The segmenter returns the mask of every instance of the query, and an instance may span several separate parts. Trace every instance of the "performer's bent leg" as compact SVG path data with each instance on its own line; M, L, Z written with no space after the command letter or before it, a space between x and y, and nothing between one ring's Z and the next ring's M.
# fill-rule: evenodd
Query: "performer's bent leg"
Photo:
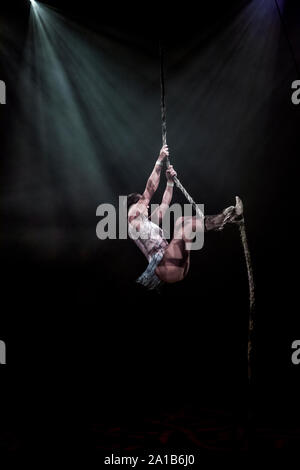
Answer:
M189 247L194 233L201 231L222 230L226 223L237 223L243 215L243 205L241 199L236 196L236 206L231 206L227 208L220 214L205 217L204 220L197 217L181 217L176 221L174 233L174 237L167 249L161 262L156 270L157 276L163 281L169 283L177 282L185 278L188 272L190 264L190 252Z
M214 230L214 231L223 229L225 218L226 217L223 212L222 214L213 215L209 215L205 216L204 223L205 231L209 231Z
M203 222L201 219L194 217L180 217L176 222L174 232L174 236L166 251L162 261L157 268L156 273L163 282L172 283L177 282L184 279L189 270L190 264L190 251L188 248L192 240L193 236L196 232L204 230Z

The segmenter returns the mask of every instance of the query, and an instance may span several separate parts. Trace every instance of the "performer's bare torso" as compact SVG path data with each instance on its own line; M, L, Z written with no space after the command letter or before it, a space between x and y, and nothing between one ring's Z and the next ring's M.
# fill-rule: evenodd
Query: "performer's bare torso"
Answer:
M164 236L163 230L156 224L143 214L140 214L136 220L134 227L129 220L129 227L128 229L130 238L132 238L138 247L149 261L155 253L159 251L164 250L168 247L168 243Z

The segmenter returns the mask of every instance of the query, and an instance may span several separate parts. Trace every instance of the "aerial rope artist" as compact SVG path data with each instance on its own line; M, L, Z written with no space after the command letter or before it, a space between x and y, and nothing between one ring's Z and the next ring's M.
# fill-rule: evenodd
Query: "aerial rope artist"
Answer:
M252 349L254 325L255 298L253 273L250 253L247 239L242 200L236 195L236 205L225 208L220 214L204 216L197 205L178 179L177 174L170 162L167 141L165 90L163 50L160 46L161 68L161 87L162 147L152 172L147 182L143 193L132 193L127 198L128 233L148 260L148 266L144 273L138 278L137 282L152 290L157 288L164 283L170 284L178 282L184 279L189 271L190 263L190 245L191 237L198 231L207 232L213 230L221 231L228 224L236 224L239 229L246 265L248 278L250 307L249 312L248 339L248 378L250 383L252 375ZM175 223L173 238L168 244L160 224L170 205L173 195L174 184L179 189L194 208L197 216L188 216L178 218ZM149 214L150 202L160 183L161 171L165 161L167 167L166 174L167 183L161 203L152 214ZM140 236L136 236L137 232Z

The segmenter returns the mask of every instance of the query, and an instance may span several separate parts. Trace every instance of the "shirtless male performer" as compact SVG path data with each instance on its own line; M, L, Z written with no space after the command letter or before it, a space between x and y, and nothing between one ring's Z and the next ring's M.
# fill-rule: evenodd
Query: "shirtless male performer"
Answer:
M183 280L188 272L190 264L190 252L189 247L193 235L198 231L222 230L227 223L238 223L243 216L243 205L240 198L236 196L236 205L228 207L219 214L206 216L202 219L195 216L179 217L175 223L173 239L168 243L159 224L167 211L172 200L174 183L173 179L177 174L171 164L166 171L167 184L161 203L157 209L149 216L148 210L150 202L159 185L163 162L169 155L168 145L164 145L161 150L152 172L148 180L143 194L135 193L130 194L127 198L128 224L128 233L145 256L149 263L145 272L138 278L137 282L152 290L159 287L163 283L174 283ZM157 219L158 225L152 221Z

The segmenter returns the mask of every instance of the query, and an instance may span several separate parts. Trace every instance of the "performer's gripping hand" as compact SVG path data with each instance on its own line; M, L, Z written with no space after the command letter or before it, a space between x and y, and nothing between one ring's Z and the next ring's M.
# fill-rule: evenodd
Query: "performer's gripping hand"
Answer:
M177 176L177 172L174 170L173 165L170 165L166 171L166 177L168 181L172 182L175 177Z
M164 160L165 158L169 156L169 150L167 145L165 145L161 148L159 158L160 160Z

